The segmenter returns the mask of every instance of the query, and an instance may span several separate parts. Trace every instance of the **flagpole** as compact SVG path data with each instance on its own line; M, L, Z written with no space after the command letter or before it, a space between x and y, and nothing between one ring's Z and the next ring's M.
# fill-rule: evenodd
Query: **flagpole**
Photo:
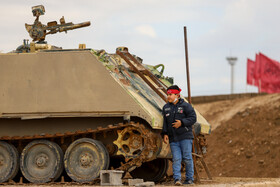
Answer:
M259 78L259 93L261 93L261 80Z

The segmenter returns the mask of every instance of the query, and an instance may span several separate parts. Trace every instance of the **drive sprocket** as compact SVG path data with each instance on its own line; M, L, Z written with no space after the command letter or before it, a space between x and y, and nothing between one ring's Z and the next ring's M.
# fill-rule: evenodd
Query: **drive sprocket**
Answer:
M119 130L117 131L118 135L118 139L113 142L118 148L116 155L123 155L125 158L126 163L132 159L140 158L146 160L150 160L154 159L159 147L160 147L160 143L158 135L152 132L153 131L147 128L142 124L136 123L138 124L130 124L132 125L124 128L125 129Z
M118 138L115 142L114 140L114 144L116 144L118 148L117 155L122 155L127 159L134 158L140 155L144 148L145 142L145 134L147 134L147 132L145 132L145 128L142 127L142 125L140 125L139 128L132 126L127 127L122 130L118 130L117 132L118 134Z
M118 139L114 143L118 148L116 155L124 155L126 163L123 163L118 169L126 171L133 171L136 167L140 167L144 162L150 161L155 159L158 154L160 150L161 145L160 136L152 131L152 130L147 128L142 124L136 123L138 124L131 124L131 126L126 127L123 129L117 131L118 135Z

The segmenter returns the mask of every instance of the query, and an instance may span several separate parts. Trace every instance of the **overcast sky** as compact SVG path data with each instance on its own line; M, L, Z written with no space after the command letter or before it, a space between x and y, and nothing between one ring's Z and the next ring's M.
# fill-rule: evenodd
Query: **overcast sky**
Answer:
M78 48L79 43L85 43L88 48L103 49L110 53L114 53L117 46L127 46L132 53L144 59L144 63L155 65L161 63L165 65L165 75L174 77L176 84L183 88L183 94L186 95L186 76L183 27L187 25L191 84L191 92L193 96L200 95L230 94L230 67L226 60L226 56L235 56L239 59L234 69L235 73L234 93L257 92L256 87L246 86L246 58L255 59L255 53L261 52L273 59L280 61L280 0L165 0L105 0L101 1L91 0L69 0L65 1L49 0L27 0L21 1L17 0L0 0L1 4L0 9L0 51L4 53L13 50L22 43L22 39L30 39L24 27L25 23L33 24L34 18L31 11L32 6L41 4L45 6L46 14L39 19L45 24L49 21L58 21L64 15L66 22L78 23L91 20L91 26L76 30L47 36L46 40L50 44L67 48Z

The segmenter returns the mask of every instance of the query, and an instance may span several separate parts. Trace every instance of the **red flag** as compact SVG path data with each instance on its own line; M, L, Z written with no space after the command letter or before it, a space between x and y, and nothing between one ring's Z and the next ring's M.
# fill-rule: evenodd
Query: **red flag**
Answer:
M255 73L255 62L249 59L247 59L247 84L252 85L254 85L255 81L254 75Z
M280 93L280 81L276 82L276 80L274 83L263 81L261 81L260 86L261 87L260 92L271 93Z
M274 93L280 93L280 63L276 61L269 58L261 53L260 52L258 56L259 64L259 69L261 84L260 83L261 91L260 89L261 92Z
M256 83L254 84L257 86L259 86L260 72L260 63L259 54L256 54L255 65L255 69L254 78Z
M276 61L269 58L261 53L259 53L260 67L260 76L262 81L274 83L272 82L279 82L280 80L280 63Z

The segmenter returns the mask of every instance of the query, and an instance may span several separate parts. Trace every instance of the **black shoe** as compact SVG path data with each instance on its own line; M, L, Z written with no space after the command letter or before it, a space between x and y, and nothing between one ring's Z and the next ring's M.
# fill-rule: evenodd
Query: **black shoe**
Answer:
M185 185L189 185L194 184L192 180L185 180L183 184Z
M182 182L179 180L175 180L174 182L175 186L182 186Z

